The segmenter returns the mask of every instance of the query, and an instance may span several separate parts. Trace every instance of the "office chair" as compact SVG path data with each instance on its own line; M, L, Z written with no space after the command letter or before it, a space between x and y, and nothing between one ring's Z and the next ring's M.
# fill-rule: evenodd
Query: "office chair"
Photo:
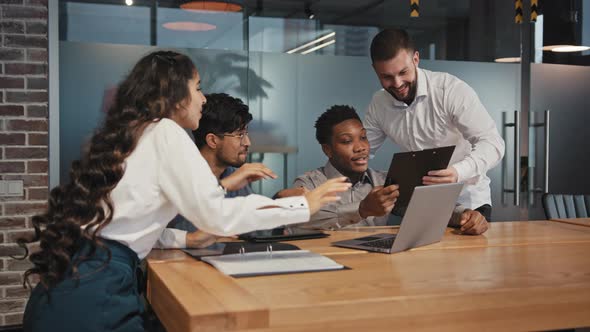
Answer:
M545 193L542 198L542 202L545 213L547 219L566 218L586 218L590 217L590 195L555 194L551 193Z

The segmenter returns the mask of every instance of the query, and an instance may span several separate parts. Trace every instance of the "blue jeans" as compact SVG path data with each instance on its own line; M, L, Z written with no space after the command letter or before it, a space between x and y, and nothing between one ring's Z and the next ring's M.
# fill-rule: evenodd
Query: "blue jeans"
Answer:
M108 264L103 266L108 254L106 249L97 247L95 254L88 260L84 261L78 265L79 279L67 278L48 291L40 283L33 289L24 314L23 324L24 330L37 332L46 331L115 331L119 332L128 331L144 331L142 316L144 309L140 296L138 281L139 260L135 252L124 245L117 242L102 239L106 246L110 250L112 257ZM76 255L88 253L89 246L86 240Z

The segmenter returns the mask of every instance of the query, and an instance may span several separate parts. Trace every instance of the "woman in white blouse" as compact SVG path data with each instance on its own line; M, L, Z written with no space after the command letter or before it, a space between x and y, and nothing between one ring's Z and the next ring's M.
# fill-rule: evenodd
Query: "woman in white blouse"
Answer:
M195 224L202 231L216 235L228 235L304 222L323 205L338 200L337 194L349 188L342 178L331 181L302 196L274 200L258 195L228 199L224 198L224 190L236 190L251 180L268 176L263 168L238 177L228 177L219 183L183 128L194 130L198 127L202 106L206 100L200 89L199 75L192 61L184 55L169 51L158 51L142 57L119 87L113 104L108 111L103 124L95 133L83 158L73 163L69 183L52 189L47 212L32 218L36 234L34 241L40 241L40 249L29 256L34 266L25 273L25 281L32 275L38 275L40 282L33 290L24 315L24 331L141 331L143 309L139 294L136 275L137 266L155 244L169 220L179 213Z

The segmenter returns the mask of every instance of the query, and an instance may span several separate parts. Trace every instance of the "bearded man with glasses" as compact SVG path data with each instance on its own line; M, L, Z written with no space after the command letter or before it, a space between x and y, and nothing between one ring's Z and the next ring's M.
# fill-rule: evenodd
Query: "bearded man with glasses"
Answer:
M236 181L234 187L240 187L239 191L226 191L226 197L246 196L253 193L248 183L263 179L276 179L277 175L262 163L246 163L249 149L251 143L248 133L248 125L252 119L252 115L246 105L238 98L234 98L224 93L206 94L207 103L204 105L198 129L192 132L196 146L209 165L213 173L219 180L223 179ZM165 248L192 248L203 247L215 242L216 238L199 231L189 222L179 215L169 224L158 241L158 247ZM302 195L307 191L302 188L295 188L279 191L274 198Z

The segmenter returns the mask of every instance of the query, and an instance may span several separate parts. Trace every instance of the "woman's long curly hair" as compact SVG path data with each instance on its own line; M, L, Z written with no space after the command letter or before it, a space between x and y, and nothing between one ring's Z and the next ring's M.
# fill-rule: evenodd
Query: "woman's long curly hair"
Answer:
M187 56L171 51L157 51L143 57L134 67L123 82L119 86L113 104L108 110L103 124L95 131L81 160L73 162L70 174L70 182L55 188L51 191L46 212L33 217L32 222L35 232L34 238L30 240L21 240L20 244L26 248L25 244L40 241L40 250L29 255L25 252L34 266L25 272L25 284L29 284L29 276L38 274L41 284L48 290L67 277L79 278L78 265L92 256L98 247L105 247L97 236L103 228L111 222L114 213L114 209L110 194L124 175L125 169L125 160L134 150L139 138L147 125L162 118L168 118L180 107L191 101L188 82L196 77L196 68ZM90 243L90 252L83 256L77 253L86 240Z

